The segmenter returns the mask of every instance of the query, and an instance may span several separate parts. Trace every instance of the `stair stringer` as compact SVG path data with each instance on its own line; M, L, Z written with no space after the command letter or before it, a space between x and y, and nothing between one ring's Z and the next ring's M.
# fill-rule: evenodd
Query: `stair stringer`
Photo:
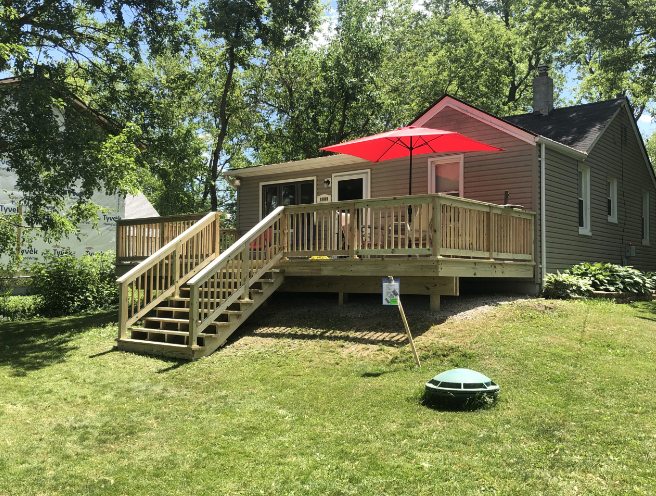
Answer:
M228 338L245 322L247 318L269 298L280 286L284 281L284 274L281 272L274 273L273 282L263 283L263 292L259 293L250 293L253 304L249 305L245 311L235 319L228 322L229 325L219 327L215 338L213 335L209 340L206 337L204 347L197 356L207 356L214 352L215 350L224 345Z

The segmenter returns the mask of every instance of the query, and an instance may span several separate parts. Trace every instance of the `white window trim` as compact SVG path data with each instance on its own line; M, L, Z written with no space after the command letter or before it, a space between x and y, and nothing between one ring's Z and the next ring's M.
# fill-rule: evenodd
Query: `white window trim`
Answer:
M641 221L644 216L645 222L645 235L642 239L642 245L646 246L650 246L650 195L649 191L642 190L642 212Z
M459 175L460 179L459 184L459 196L464 199L464 154L459 154L455 155L450 155L428 158L428 187L427 191L430 193L435 193L436 186L434 168L435 164L452 162L458 160L460 164L460 168Z
M611 201L611 215L608 215L608 222L614 223L618 223L618 216L617 193L618 187L617 178L608 175L607 180L611 185L610 197Z
M314 193L314 203L316 203L316 196L317 191L316 184L316 175L311 177L299 178L293 178L281 180L260 182L258 183L259 193L258 191L259 199L258 205L259 207L259 211L258 216L259 220L263 220L262 213L262 200L263 202L262 193L262 188L267 185L285 183L305 181L313 181Z
M370 181L371 176L369 168L364 170L350 171L347 172L333 173L331 181L332 187L332 201L338 201L338 183L337 185L338 180L363 178L363 199L369 199L371 186Z
M591 229L590 186L591 181L590 178L590 169L587 165L579 164L577 171L577 220L578 218L578 171L582 172L583 182L583 187L582 189L584 210L583 215L583 221L584 225L583 227L579 226L579 234L588 236L592 235Z

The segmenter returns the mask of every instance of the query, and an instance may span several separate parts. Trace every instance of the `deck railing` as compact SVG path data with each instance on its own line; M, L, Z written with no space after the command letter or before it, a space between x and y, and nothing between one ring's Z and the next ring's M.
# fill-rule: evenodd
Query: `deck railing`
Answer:
M146 259L186 230L205 217L207 213L194 214L134 219L124 219L117 222L116 250L117 258L117 263L138 262Z
M199 334L242 295L248 295L249 288L263 276L282 256L281 234L282 228L281 224L284 207L278 207L188 282L190 290L189 346L195 346Z
M177 293L181 285L216 258L219 252L219 222L220 214L212 212L206 215L186 230L170 241L137 266L118 279L119 289L119 339L125 338L127 328L142 317L166 298Z
M427 255L512 260L533 260L533 231L534 213L477 201L437 194L305 205L289 206L284 209L282 242L285 257L334 256L360 256Z

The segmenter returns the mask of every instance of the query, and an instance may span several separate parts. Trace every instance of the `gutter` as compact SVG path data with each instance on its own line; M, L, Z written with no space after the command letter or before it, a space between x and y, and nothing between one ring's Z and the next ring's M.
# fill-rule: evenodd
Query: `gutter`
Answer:
M580 160L584 160L588 158L588 154L558 142L550 139L543 136L536 136L535 140L536 144L547 145L551 148L559 152L572 157Z
M541 240L541 286L544 288L546 272L547 272L546 254L546 217L545 213L546 209L546 203L545 186L546 182L545 178L546 166L546 148L545 143L541 143L540 156L540 218Z

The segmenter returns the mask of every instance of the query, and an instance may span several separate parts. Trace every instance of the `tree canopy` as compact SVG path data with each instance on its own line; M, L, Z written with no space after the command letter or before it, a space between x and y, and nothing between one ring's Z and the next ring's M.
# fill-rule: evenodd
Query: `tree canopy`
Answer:
M0 154L18 174L26 213L23 219L0 218L0 252L12 251L11 227L21 222L55 236L75 230L76 222L94 217L91 192L100 189L121 194L141 188L163 215L217 209L231 211L234 195L221 173L227 168L314 157L322 146L405 125L446 92L500 116L531 111L531 83L539 64L549 64L558 89L557 106L606 99L620 93L630 96L637 116L656 113L656 4L647 0L425 0L336 0L334 12L322 12L319 0L55 0L43 2L24 0L0 3L0 71L17 79L0 87ZM64 209L64 201L72 185L82 189L76 205ZM654 149L654 137L647 141L648 149Z

